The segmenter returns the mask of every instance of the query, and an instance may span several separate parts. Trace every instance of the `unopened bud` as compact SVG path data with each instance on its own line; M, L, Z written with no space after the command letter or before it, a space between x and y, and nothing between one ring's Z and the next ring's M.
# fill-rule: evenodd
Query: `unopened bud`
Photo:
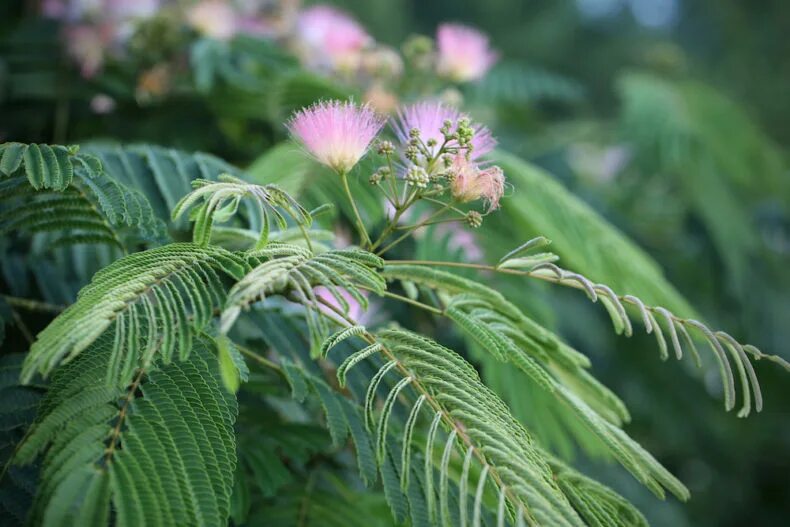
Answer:
M481 214L476 211L469 211L466 216L465 220L468 225L473 228L479 228L482 224L483 219Z
M425 170L425 169L419 166L412 166L407 172L406 176L406 180L407 184L421 188L426 188L430 180L429 176Z
M377 146L377 154L384 155L388 156L394 154L395 150L395 147L392 142L384 140L379 142Z

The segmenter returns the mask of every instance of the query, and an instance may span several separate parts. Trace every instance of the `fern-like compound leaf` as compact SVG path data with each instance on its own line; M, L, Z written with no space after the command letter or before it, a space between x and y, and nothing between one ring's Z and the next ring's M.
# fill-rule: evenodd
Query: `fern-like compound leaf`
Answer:
M51 525L107 525L112 508L117 525L222 525L227 522L236 461L236 448L233 428L237 411L236 400L222 386L216 358L208 343L197 341L188 360L138 371L135 379L129 386L119 383L109 386L103 380L112 353L111 338L105 335L71 363L57 371L37 422L17 455L16 462L28 463L43 454L42 479L32 511L32 523Z
M167 362L177 353L181 360L189 355L194 334L206 325L224 301L225 291L222 274L237 279L243 276L248 267L243 259L219 247L204 247L181 243L132 254L115 262L95 275L91 284L82 289L75 304L71 305L38 335L25 362L23 377L28 382L36 371L46 375L60 363L72 360L109 329L114 333L113 348L108 367L107 381L112 383L119 379L128 381L137 367L151 363L155 356L160 356Z

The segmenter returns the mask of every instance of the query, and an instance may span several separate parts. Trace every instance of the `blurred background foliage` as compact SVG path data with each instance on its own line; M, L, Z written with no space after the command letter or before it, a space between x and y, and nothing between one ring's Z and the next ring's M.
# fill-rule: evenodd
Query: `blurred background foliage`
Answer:
M432 0L346 0L332 3L355 15L378 41L397 47L413 34L432 35L438 22L455 19L488 32L502 59L482 81L461 87L465 108L492 128L502 147L531 163L500 151L497 159L513 186L500 214L488 217L476 240L466 240L432 228L411 249L425 259L480 258L474 250L497 256L510 248L513 240L541 234L553 239L565 265L682 314L696 315L767 351L790 358L790 178L787 147L790 143L790 42L786 37L790 4L776 0L757 3L705 0ZM192 43L184 34L160 31L153 49L137 49L126 64L108 66L100 76L85 80L61 53L55 22L35 17L35 1L0 4L0 141L67 143L102 140L157 143L169 147L209 152L245 168L259 181L277 181L312 205L338 201L337 190L314 176L315 168L286 143L282 122L292 111L320 97L360 95L358 88L305 71L280 46L241 36L228 48ZM767 401L764 411L744 421L722 411L715 372L660 364L652 339L641 335L628 340L611 335L603 312L589 307L583 296L531 286L520 298L575 347L591 356L595 375L628 403L633 419L627 430L688 485L693 494L690 503L658 502L617 467L597 457L594 443L577 450L563 431L562 416L537 411L541 402L475 351L487 381L508 400L514 410L551 448L631 499L655 525L699 526L784 525L790 512L790 413L790 387L780 368L762 367L759 372ZM266 499L276 501L273 488L317 488L316 508L343 500L370 500L371 511L386 508L379 495L351 495L322 464L336 462L311 458L309 440L290 465L318 465L308 476L262 482L263 450L242 458ZM157 53L166 56L174 50L186 51L189 60L157 78ZM99 93L113 98L114 111L99 114L91 103ZM265 407L252 417L276 422L282 409ZM257 376L250 385L263 392L276 389ZM602 216L635 242L633 246L597 217ZM664 282L649 256L660 265L669 283ZM242 401L242 423L252 410ZM371 196L368 210L382 209ZM314 442L329 440L318 429ZM284 173L303 175L280 180Z

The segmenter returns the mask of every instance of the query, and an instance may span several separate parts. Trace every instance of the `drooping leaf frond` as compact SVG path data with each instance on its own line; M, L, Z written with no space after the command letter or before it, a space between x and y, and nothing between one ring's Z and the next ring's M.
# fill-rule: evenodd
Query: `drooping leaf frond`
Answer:
M502 233L508 238L498 238L508 244L513 237L544 235L553 241L552 247L571 269L585 272L595 280L611 284L616 290L636 292L649 303L663 305L683 316L694 316L694 311L685 299L666 279L655 261L585 203L573 195L546 172L501 150L491 153L492 160L501 167L514 187L525 190L512 196L501 217L494 216L489 219L495 227L491 234Z
M761 411L763 402L758 380L749 356L756 360L765 359L779 364L790 372L790 363L778 356L765 354L752 345L742 344L725 332L712 330L698 320L679 317L662 307L647 306L642 300L631 295L619 295L606 285L592 282L582 275L564 270L553 264L547 263L535 267L527 274L540 279L584 290L593 302L600 300L611 317L616 331L630 337L633 331L632 323L626 307L631 308L643 323L646 331L655 335L663 361L669 357L669 345L678 361L682 359L684 347L695 359L697 366L701 365L699 354L694 343L694 337L707 343L718 365L724 387L725 409L730 410L735 407L736 390L731 360L735 365L741 384L742 406L737 416L746 418L751 410L753 393L755 410Z
M79 244L110 244L124 250L127 245L125 238L131 233L131 243L141 240L158 241L167 238L163 222L156 217L147 199L138 191L123 184L111 176L94 156L67 151L62 147L46 147L52 149L62 149L59 167L37 168L51 176L30 175L29 165L34 162L29 156L18 159L19 163L8 162L5 166L7 179L0 181L0 233L24 232L48 236L47 248ZM46 145L23 145L16 143L0 145L1 162L22 148L29 152L36 146L41 152ZM55 172L69 176L54 176Z
M557 485L552 468L546 464L547 456L537 448L525 429L513 418L501 400L480 382L477 372L456 353L423 337L400 330L387 330L374 335L366 334L368 341L379 345L377 349L387 361L372 380L365 404L370 409L377 392L376 386L391 372L397 372L401 379L390 391L384 401L377 428L378 459L381 464L387 451L386 442L381 439L386 432L392 404L403 397L407 386L414 389L405 399L411 410L404 429L401 473L403 490L409 489L409 466L413 459L414 425L427 410L430 423L425 448L425 487L428 516L443 524L449 519L448 498L448 468L451 457L465 466L460 477L453 477L460 489L458 517L481 518L482 496L487 485L494 485L502 498L494 508L499 521L513 522L519 517L531 523L550 525L584 525L580 512ZM469 481L472 460L478 468L479 479L476 483ZM685 497L685 489L674 479L672 488ZM437 437L440 426L448 431L443 444ZM438 488L432 484L434 469L440 474ZM624 504L622 499L611 493L608 501ZM465 499L467 493L477 492L474 498ZM437 449L438 460L432 456ZM357 353L367 354L367 348Z
M97 143L83 145L81 150L98 157L105 169L116 180L132 188L138 189L148 198L156 215L164 221L170 221L171 212L181 198L192 190L192 181L199 179L215 181L220 174L229 174L235 177L242 177L242 171L214 156L201 152L193 153L147 144L121 145ZM188 224L183 219L172 226L182 230Z
M26 361L22 379L29 380L36 371L48 375L60 362L72 360L110 328L114 334L111 359L108 365L107 380L112 383L119 379L128 381L137 367L148 364L158 355L167 362L177 353L182 360L189 355L194 333L205 327L225 300L225 286L222 281L222 274L239 280L249 268L244 259L218 247L202 247L188 243L178 243L130 255L115 262L95 275L93 281L80 292L76 303L70 306L40 333Z
M225 174L220 176L217 182L199 179L192 182L194 190L179 201L173 210L172 217L174 221L199 201L204 201L193 215L195 223L193 233L194 242L205 247L210 241L213 223L224 221L235 214L243 198L250 198L259 215L261 224L260 235L253 249L262 249L268 243L270 227L270 215L273 216L280 229L285 230L288 225L280 209L293 219L301 228L309 227L311 223L310 214L297 202L285 192L275 185L262 186L248 183L232 176ZM310 243L309 237L306 242Z
M206 344L197 340L188 360L140 370L131 384L107 384L104 379L112 354L112 338L105 335L71 363L58 370L41 408L38 420L16 456L19 463L30 463L43 453L42 483L37 492L31 519L34 524L103 526L109 522L111 505L117 525L166 524L222 525L227 521L236 460L236 449L233 427L237 412L236 400L222 388L216 360Z
M314 254L309 250L295 245L271 243L265 248L247 253L249 258L260 262L255 268L235 284L229 293L221 318L221 327L224 332L228 331L244 308L273 294L290 295L308 308L307 319L314 348L316 352L328 330L326 321L314 311L320 306L314 288L323 286L343 310L348 311L349 305L343 291L366 309L368 302L361 288L383 293L386 285L382 277L373 270L383 265L383 260L368 252L355 249L337 250Z
M743 405L738 415L744 417L748 415L751 409L753 394L755 407L759 412L762 407L762 396L757 378L748 355L756 359L765 359L778 363L790 371L790 365L780 357L763 353L754 346L741 344L725 332L719 331L715 332L697 320L678 317L662 307L647 306L643 301L632 295L619 295L606 285L592 282L581 274L564 270L552 263L545 262L530 266L529 270L504 270L509 273L533 277L583 290L592 301L602 303L612 319L616 332L630 336L633 332L633 324L626 306L635 311L643 322L648 333L654 332L663 358L669 357L667 346L671 345L677 358L682 359L684 345L700 365L699 355L691 333L707 342L718 364L725 390L725 407L728 411L735 406L735 386L731 360L735 363L742 387ZM481 285L442 271L413 265L389 265L384 272L386 277L419 282L419 276L427 284L457 293L464 292L483 294L487 300L496 299L492 304L499 307L504 305L501 295ZM449 317L458 319L457 311L451 305L448 310ZM477 335L481 332L480 326L474 326ZM501 264L490 269L497 270L503 268ZM507 309L512 313L514 308L510 305ZM500 348L494 347L495 353ZM461 325L465 325L462 318Z

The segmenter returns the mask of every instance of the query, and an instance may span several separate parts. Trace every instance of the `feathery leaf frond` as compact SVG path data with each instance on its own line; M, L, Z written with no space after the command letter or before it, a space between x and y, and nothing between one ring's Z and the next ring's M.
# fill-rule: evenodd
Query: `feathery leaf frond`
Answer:
M29 463L43 453L42 478L32 512L32 523L56 524L107 525L112 506L118 525L158 524L162 523L220 525L227 521L236 460L236 449L233 428L237 411L236 400L222 388L216 359L205 343L197 341L188 360L139 371L130 386L120 383L109 385L104 381L108 363L112 360L112 338L106 335L97 341L76 360L57 371L42 407L39 418L16 457L18 462Z
M281 210L289 216L301 227L309 227L312 221L310 215L303 207L284 191L275 185L259 185L251 184L227 174L222 174L217 182L201 179L193 180L192 185L195 189L179 201L173 209L172 217L174 221L199 201L203 199L203 203L192 216L195 222L193 234L195 243L204 246L209 243L214 221L225 221L235 214L242 198L251 198L260 218L261 224L261 232L253 249L261 249L268 243L270 224L269 215L273 216L280 229L284 230L288 227Z
M35 183L20 173L27 167L26 162L16 167L10 162L6 166L9 178L0 182L0 233L22 231L49 236L48 247L92 243L101 243L113 245L122 249L126 248L125 231L131 231L132 243L142 240L159 242L167 237L163 222L156 217L146 197L138 191L123 184L107 173L99 160L92 155L69 153L59 173L68 172L68 178L49 176L43 180L37 175ZM15 143L0 146L5 148L0 152L4 159L14 151L27 146ZM56 168L49 168L47 173L54 173ZM46 184L38 184L42 181L50 181Z
M107 381L129 380L136 368L148 364L159 354L167 363L177 351L182 360L189 355L193 336L213 318L213 312L225 302L225 288L220 275L240 279L249 268L244 259L218 247L202 247L187 243L177 243L126 256L97 273L90 284L82 289L75 304L71 305L40 333L25 363L23 378L28 382L36 371L48 375L60 362L72 360L111 327L114 336L113 349L107 372Z
M313 288L320 286L325 288L336 302L347 312L349 305L342 293L343 290L362 306L367 309L368 301L359 288L365 288L380 293L386 288L385 282L375 269L383 266L383 260L368 252L355 249L335 250L317 254L299 246L276 243L271 243L262 249L248 252L248 258L260 263L234 285L230 291L221 317L221 329L225 332L229 331L242 309L273 294L288 294L308 308L307 319L313 349L318 353L321 342L328 331L325 320L314 311L320 306Z

